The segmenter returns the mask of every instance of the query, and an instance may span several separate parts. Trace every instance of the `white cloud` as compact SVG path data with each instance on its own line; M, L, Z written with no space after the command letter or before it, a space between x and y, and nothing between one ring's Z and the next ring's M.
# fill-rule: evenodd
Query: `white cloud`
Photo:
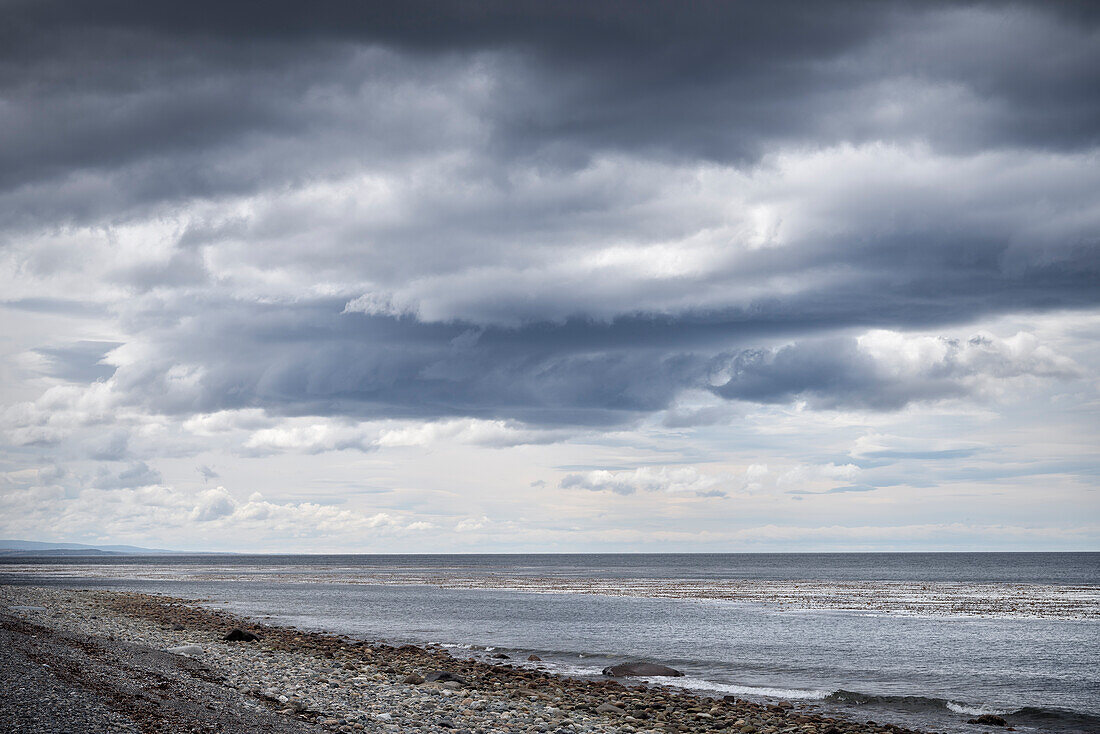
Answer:
M290 539L342 538L346 542L367 543L371 538L427 532L438 527L428 520L386 512L368 513L312 502L272 502L254 492L243 503L222 486L192 494L161 485L106 490L89 488L70 495L62 486L32 486L0 494L0 531L13 538L29 532L42 537L109 537L139 539L160 548L171 540L192 548L196 538L223 548L241 547L239 543L264 543L280 537Z
M707 475L690 466L675 467L664 466L660 467L642 467L628 471L617 471L597 470L581 473L567 474L558 485L564 489L582 489L599 492L607 491L627 496L636 492L662 492L676 494L692 494L702 497L724 497L730 481L728 477Z
M227 410L210 413L195 414L182 422L181 428L185 431L202 436L212 436L231 432L237 430L253 430L271 425L272 421L266 414L264 410L257 408L249 408L237 410Z
M823 483L834 483L838 481L851 482L860 474L860 468L853 464L836 465L832 463L817 465L798 465L786 471L776 479L777 486L782 489L795 488L802 488Z
M0 426L8 443L17 446L56 442L65 439L81 428L112 423L118 419L116 408L118 401L110 386L104 383L97 383L87 386L59 385L48 388L37 400L8 406L0 414Z
M491 520L486 515L479 518L468 517L461 520L454 525L454 531L460 533L472 532L484 529L492 524Z
M815 148L793 147L774 151L752 170L710 163L664 162L622 154L598 154L582 169L515 166L508 179L469 179L470 157L447 151L418 160L405 169L365 171L241 197L186 202L138 221L111 222L23 237L0 271L10 297L85 294L96 299L126 300L128 294L117 286L104 290L111 273L141 264L168 265L185 233L207 233L202 265L242 298L299 299L305 283L313 294L347 294L347 314L416 315L424 321L514 325L523 320L560 320L577 314L605 320L640 311L662 313L750 306L755 301L856 286L869 274L857 263L846 263L839 244L869 233L926 232L926 240L950 239L978 231L1013 242L1007 263L1016 268L1071 256L1069 246L1100 227L1100 209L1090 195L1100 184L1093 155L1018 150L951 155L918 144L871 143ZM56 262L47 278L28 277L29 263L48 251L69 252L79 249L87 254L67 270ZM570 217L549 218L544 210L555 201L572 208L581 200L596 202L597 209L584 212L582 232ZM805 266L761 269L759 251L763 244L790 253L785 260ZM536 235L503 213L531 209L539 227ZM511 246L521 234L536 241L520 249ZM464 187L439 186L438 181L465 179ZM496 219L503 224L484 231L484 222ZM445 238L426 234L426 228L449 233Z
M987 380L1012 378L1025 376L1065 378L1081 376L1081 368L1071 359L1042 344L1034 334L1021 332L1005 339L986 332L974 333L964 341L942 336L912 335L889 330L874 330L856 338L860 349L874 360L878 369L894 378L933 377L937 372Z
M900 436L880 433L876 431L859 436L854 442L848 453L852 458L861 459L879 456L952 456L965 456L984 449L990 448L989 444L952 437Z
M306 417L281 420L276 426L255 431L244 442L244 448L254 454L293 451L312 453L347 450L372 451L382 448L423 447L444 443L500 448L524 445L553 443L571 438L577 431L549 429L531 429L514 421L466 419L420 422L374 422L354 423L339 419Z
M285 420L278 427L261 429L253 433L244 443L244 448L259 454L286 451L298 451L309 453L353 449L367 452L375 447L376 431L337 420L303 418Z
M231 515L237 508L237 504L226 490L220 486L216 488L204 491L200 494L198 502L191 514L191 518L200 522L215 520Z
M524 445L553 443L565 440L575 435L577 431L560 429L532 429L514 421L467 419L449 420L415 424L380 431L376 443L379 447L413 446L426 446L445 441L488 447L506 447Z
M362 313L368 315L378 315L398 317L408 315L416 316L418 309L414 303L403 303L395 302L395 297L391 295L372 293L367 293L348 301L342 313Z

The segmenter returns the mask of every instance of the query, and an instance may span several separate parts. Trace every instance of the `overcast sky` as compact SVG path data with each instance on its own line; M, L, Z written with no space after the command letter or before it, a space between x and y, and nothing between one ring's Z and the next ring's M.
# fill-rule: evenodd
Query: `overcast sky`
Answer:
M0 0L0 537L218 550L387 552L516 551L1096 550L1100 545L1100 17L1096 3L803 2L799 3L496 2L368 4Z

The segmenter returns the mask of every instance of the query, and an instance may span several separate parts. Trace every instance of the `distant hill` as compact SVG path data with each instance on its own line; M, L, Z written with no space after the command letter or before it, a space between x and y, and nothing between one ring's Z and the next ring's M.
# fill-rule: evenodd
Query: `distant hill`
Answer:
M101 556L122 556L127 554L111 551L107 551L94 549L41 549L37 550L19 549L0 549L0 559L14 557L78 557Z
M21 556L28 555L45 556L129 555L148 554L174 554L180 552L162 549L152 549L126 545L107 545L97 546L74 543L48 542L31 541L10 539L0 539L0 556Z

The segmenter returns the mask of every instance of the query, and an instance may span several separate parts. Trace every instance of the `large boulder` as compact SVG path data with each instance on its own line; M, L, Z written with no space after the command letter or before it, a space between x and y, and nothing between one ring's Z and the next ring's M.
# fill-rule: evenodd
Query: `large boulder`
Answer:
M999 716L991 714L984 714L972 719L968 720L967 723L974 724L981 724L985 725L1005 727L1007 723L1005 719Z
M637 677L663 676L670 677L682 677L684 673L673 668L659 664L640 662L625 663L607 667L602 671L604 675L616 677L624 677L628 676Z
M461 684L466 684L466 679L461 675L447 671L431 671L424 676L425 682L438 682L442 683L449 682L455 682Z

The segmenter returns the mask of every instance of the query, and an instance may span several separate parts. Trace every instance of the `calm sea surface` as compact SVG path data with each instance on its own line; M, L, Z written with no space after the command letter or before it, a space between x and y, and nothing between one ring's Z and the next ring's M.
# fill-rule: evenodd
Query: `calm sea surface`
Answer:
M978 713L999 713L1020 731L1100 732L1100 553L1043 554L817 554L405 556L188 556L10 559L0 562L0 581L147 591L194 598L267 621L373 639L446 644L457 655L483 656L490 649L521 659L536 652L553 671L592 677L607 665L630 658L669 663L687 674L674 683L717 695L732 693L745 698L800 700L862 720L897 723L935 731L974 732L964 721Z

